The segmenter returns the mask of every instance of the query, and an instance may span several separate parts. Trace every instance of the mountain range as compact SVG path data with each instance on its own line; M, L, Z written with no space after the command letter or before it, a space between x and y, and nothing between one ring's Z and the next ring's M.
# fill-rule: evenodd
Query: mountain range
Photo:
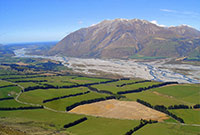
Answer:
M200 31L197 30L189 26L185 25L170 27L162 27L150 22L145 20L135 19L127 20L129 19L116 19L114 20L105 20L95 25L93 25L87 28L83 28L71 33L65 37L53 47L45 54L50 55L60 55L73 57L92 58L129 58L137 56L138 57L180 57L187 56L200 57Z

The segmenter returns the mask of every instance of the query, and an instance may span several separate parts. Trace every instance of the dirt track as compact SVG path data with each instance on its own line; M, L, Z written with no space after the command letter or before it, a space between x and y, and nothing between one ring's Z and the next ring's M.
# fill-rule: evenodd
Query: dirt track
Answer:
M138 119L136 120L145 119L149 119L161 121L164 119L168 119L168 118L165 114L152 109L133 101L126 101L110 100L106 100L108 101L104 101L90 104L84 105L79 106L75 108L70 111L71 112L79 114L83 114L97 116L112 118L125 119Z

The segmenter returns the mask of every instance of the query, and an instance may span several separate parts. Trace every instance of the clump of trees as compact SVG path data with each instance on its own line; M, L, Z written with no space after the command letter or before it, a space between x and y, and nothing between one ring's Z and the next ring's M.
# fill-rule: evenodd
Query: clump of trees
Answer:
M45 107L41 106L31 106L27 107L10 107L6 108L0 107L0 111L6 111L19 110L23 110L36 109L42 109Z
M179 105L172 105L167 108L170 109L196 109L200 108L200 104L196 104L192 106L184 105L185 104L181 104Z
M156 110L164 113L170 116L178 121L182 123L184 123L184 120L181 118L172 113L167 110L167 109L168 108L163 105L156 105L154 106L147 102L139 99L135 100L139 103L140 103L146 106Z
M104 84L108 83L115 82L119 81L121 79L115 79L111 80L102 82L99 82L99 84Z
M117 92L117 94L122 94L135 93L144 91L154 88L160 87L171 84L178 84L178 82L163 82L165 83L157 84L151 86L140 88L134 90L130 90L122 91Z
M196 109L200 108L200 104L197 104L192 107L195 109Z
M68 128L74 126L87 120L87 117L82 117L84 118L81 118L71 123L69 123L65 125L64 124L64 128Z
M78 96L86 94L87 94L91 91L87 91L85 92L78 93L74 94L71 94L59 97L57 97L49 99L43 100L43 103L46 103L52 101L61 99L71 97Z
M149 119L151 120L145 120L141 119L140 122L140 124L127 132L127 133L124 134L127 135L131 135L138 130L144 126L148 124L151 124L159 122L157 121Z
M144 105L150 108L153 108L153 106L149 103L143 100L139 99L135 100L139 103Z
M179 105L172 105L167 108L169 109L192 109L192 107L187 105L181 104Z
M104 98L102 97L103 98L98 98L89 100L85 100L80 102L75 103L67 107L66 106L66 111L69 111L78 106L81 105L93 103L103 101L111 99L116 99L116 97L114 96L108 96Z
M167 109L168 108L163 105L156 105L153 107L156 111L157 110L166 114L170 116L175 119L181 123L184 123L184 120L181 118L172 113L167 110Z
M120 80L130 80L130 78L120 78Z

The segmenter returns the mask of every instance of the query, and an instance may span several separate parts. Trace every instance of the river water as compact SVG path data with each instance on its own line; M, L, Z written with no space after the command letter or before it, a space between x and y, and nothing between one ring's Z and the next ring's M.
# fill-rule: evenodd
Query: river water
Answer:
M63 65L68 67L74 70L74 71L83 73L88 74L98 74L99 72L117 74L126 77L138 77L140 78L152 80L164 82L167 81L176 81L180 83L200 83L200 66L196 66L183 64L164 64L166 60L157 60L153 62L138 62L135 60L123 60L109 59L105 60L101 59L96 59L90 58L92 59L74 58L69 57L51 56L40 56L26 55L26 50L24 47L23 49L19 49L14 51L14 52L16 56L14 57L25 57L40 58L44 58L58 61L62 62ZM188 70L188 71L187 75L182 74L171 71L175 68L181 70Z

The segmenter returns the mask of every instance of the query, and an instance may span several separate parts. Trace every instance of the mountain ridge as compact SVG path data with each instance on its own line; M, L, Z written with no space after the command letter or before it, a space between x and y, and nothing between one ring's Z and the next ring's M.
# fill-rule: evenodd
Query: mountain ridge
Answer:
M53 47L47 54L50 55L61 55L73 57L81 57L86 58L90 57L97 58L128 58L135 55L147 56L154 57L180 57L189 55L196 48L200 46L200 31L188 26L184 25L173 27L161 27L155 24L145 20L135 19L127 20L129 19L115 19L113 20L105 20L99 23L86 28L82 28L76 31L71 33L64 38Z

